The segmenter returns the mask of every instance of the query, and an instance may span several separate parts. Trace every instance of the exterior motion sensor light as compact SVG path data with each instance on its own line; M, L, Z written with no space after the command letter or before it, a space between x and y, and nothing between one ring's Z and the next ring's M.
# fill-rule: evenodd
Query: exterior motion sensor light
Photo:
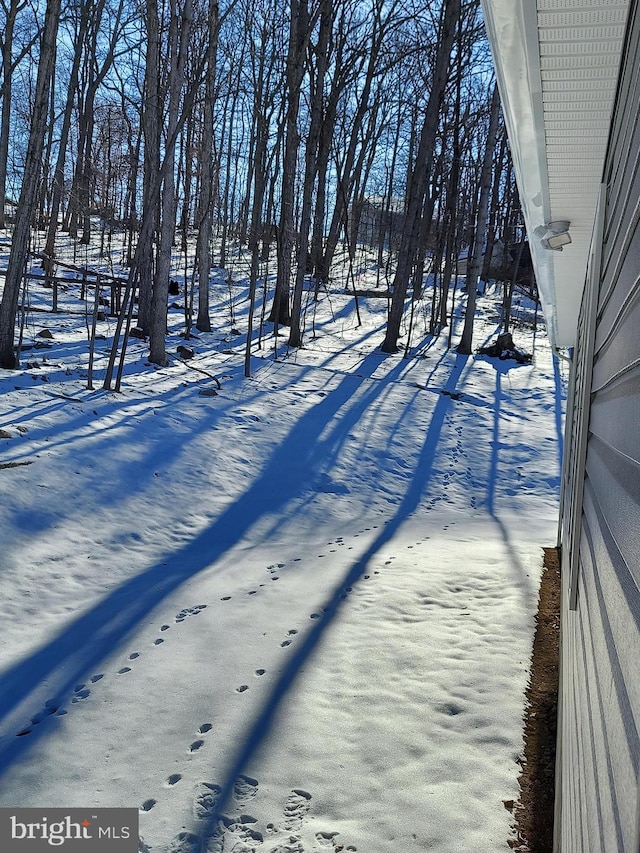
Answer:
M563 246L570 244L572 241L569 231L570 222L565 220L551 221L544 226L540 226L536 231L540 239L541 245L547 249L557 251L562 251Z

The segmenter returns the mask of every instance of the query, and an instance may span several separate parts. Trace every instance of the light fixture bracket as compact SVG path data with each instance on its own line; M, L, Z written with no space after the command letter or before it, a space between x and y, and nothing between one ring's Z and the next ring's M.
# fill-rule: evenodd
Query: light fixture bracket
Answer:
M543 248L554 251L562 251L564 246L570 244L572 240L569 230L570 224L569 220L555 220L544 225L538 226L535 230L535 234Z

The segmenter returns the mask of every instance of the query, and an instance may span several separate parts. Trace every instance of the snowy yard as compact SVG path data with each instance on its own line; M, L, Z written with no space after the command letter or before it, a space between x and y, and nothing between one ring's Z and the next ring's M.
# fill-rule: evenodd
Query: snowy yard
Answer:
M0 680L0 806L139 806L142 850L183 853L199 850L267 853L354 850L364 853L490 853L507 850L513 816L502 803L517 798L525 690L544 546L556 544L563 367L554 367L544 332L517 328L514 340L535 356L530 366L458 355L441 339L423 338L409 360L379 352L387 301L361 299L362 326L357 328L352 296L341 291L322 295L314 330L302 351L256 349L250 380L243 377L244 336L232 334L224 284L214 291L216 331L194 338L195 359L158 369L146 364L145 342L132 340L121 394L86 390L87 342L83 315L30 313L24 343L34 343L41 328L52 331L51 347L23 352L21 371L0 371L0 546L2 569ZM480 299L475 346L491 341L497 328L492 295ZM94 386L99 390L112 321L103 322ZM169 353L175 353L183 323L181 310L171 309ZM237 285L235 327L244 332L243 286Z

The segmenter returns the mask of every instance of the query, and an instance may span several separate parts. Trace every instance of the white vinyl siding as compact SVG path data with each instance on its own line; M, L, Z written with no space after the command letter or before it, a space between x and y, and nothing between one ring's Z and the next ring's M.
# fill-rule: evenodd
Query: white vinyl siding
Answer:
M637 1L632 5L605 170L606 192L600 261L593 267L583 301L575 359L576 383L573 428L569 433L568 484L563 512L563 566L562 659L558 780L561 786L557 802L556 849L562 853L640 853L638 798L640 771L640 20ZM580 456L580 435L586 439L584 466ZM593 327L593 353L588 355L590 323Z

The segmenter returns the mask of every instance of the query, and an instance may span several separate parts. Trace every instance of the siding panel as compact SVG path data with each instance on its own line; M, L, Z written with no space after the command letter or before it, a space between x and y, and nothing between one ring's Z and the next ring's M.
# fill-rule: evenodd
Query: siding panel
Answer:
M637 432L640 421L640 371L635 370L628 372L597 393L592 404L590 426L591 433L623 454L633 462L640 463L640 445Z
M632 851L635 837L636 779L634 760L638 758L637 743L637 730L628 716L629 701L626 695L619 659L609 631L609 618L602 590L598 588L598 573L590 558L593 543L588 543L584 550L585 556L583 597L580 601L584 616L588 613L588 618L581 619L582 642L587 680L588 705L593 721L593 731L596 742L597 765L590 786L591 790L587 805L593 807L598 796L602 805L604 845L600 849L604 851L617 850ZM591 846L584 849L599 849Z
M567 490L567 506L563 508L563 587L560 746L561 785L556 846L563 853L640 853L638 817L640 761L640 2L633 0L605 169L607 188L600 262L587 285L594 287L595 306L582 303L580 326L583 341L591 319L595 317L593 364L583 364L584 351L577 347L575 419L584 415L588 426L584 469L575 458L567 467L569 481L585 475L578 505L571 505L577 489ZM576 611L568 610L567 593L577 581ZM577 381L591 370L588 388Z
M637 555L640 532L640 466L621 453L614 450L597 436L592 436L587 461L589 487L595 496L598 506L597 522L603 525L602 541L611 543L611 549L616 548L628 574L633 578L636 584L640 584L640 568L637 562ZM612 552L603 546L598 555L598 565L606 567L608 575L615 575L619 567L612 562ZM633 605L636 611L640 608L640 601L636 600Z

